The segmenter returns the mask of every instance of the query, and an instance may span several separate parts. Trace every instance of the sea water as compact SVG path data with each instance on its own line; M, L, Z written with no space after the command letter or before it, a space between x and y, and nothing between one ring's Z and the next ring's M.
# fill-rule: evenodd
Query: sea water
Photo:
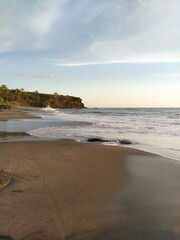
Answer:
M100 138L107 141L105 144L114 145L121 145L119 140L128 140L132 142L131 147L165 156L180 161L180 108L126 108L119 108L77 109L54 109L49 108L40 110L38 113L42 118L41 125L33 128L34 129L27 132L31 135L42 138L53 138L62 139L64 138L73 139L80 142L85 142L90 138Z

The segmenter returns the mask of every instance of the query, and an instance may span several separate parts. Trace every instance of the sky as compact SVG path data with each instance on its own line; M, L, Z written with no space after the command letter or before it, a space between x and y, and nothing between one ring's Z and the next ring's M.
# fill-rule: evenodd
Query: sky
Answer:
M47 93L56 93L81 97L85 106L90 107L180 107L180 8L180 0L174 0L58 0L0 0L0 85L5 84L10 88L22 88L28 91L36 91Z

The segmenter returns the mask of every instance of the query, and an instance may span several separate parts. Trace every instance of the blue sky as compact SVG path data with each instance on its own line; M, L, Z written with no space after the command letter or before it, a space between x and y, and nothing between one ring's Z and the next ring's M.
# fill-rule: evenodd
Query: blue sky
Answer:
M10 88L24 88L25 90L52 93L56 92L67 95L80 96L87 107L180 107L180 30L179 26L180 20L180 0L174 0L59 0L0 0L0 84L5 84Z

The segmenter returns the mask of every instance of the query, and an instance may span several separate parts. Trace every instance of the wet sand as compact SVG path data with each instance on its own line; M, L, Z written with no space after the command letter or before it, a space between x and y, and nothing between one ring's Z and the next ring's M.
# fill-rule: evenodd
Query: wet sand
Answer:
M34 116L29 114L25 112L25 110L27 111L28 110L33 110L32 108L28 108L28 109L24 109L24 111L21 110L22 109L16 109L6 110L0 109L0 121L5 121L13 119L28 119L41 118L38 116Z
M1 190L6 187L11 183L12 179L11 175L10 175L2 170L0 170L0 190Z
M98 240L137 239L146 240L155 239L170 240L179 239L180 235L180 163L168 159L128 148L112 147L89 143L84 144L68 140L61 141L16 142L0 143L0 168L12 178L11 183L0 191L0 235L10 236L14 239L52 239L56 240L63 239L89 239Z

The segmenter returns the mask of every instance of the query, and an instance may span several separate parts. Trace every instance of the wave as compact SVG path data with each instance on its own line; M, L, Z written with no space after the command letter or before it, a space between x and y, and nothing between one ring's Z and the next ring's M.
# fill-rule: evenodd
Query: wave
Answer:
M178 114L180 113L180 109L128 109L60 109L43 109L41 113L43 118L49 121L54 121L54 123L58 123L58 125L38 129L28 132L32 135L40 137L61 138L69 138L74 139L77 141L85 141L89 138L94 137L100 137L104 139L108 139L112 141L111 144L117 144L118 139L128 139L134 143L136 143L136 147L140 146L141 149L153 149L154 152L169 153L163 155L171 156L180 160L180 154L178 151L180 144L180 120ZM174 118L169 118L170 114Z

